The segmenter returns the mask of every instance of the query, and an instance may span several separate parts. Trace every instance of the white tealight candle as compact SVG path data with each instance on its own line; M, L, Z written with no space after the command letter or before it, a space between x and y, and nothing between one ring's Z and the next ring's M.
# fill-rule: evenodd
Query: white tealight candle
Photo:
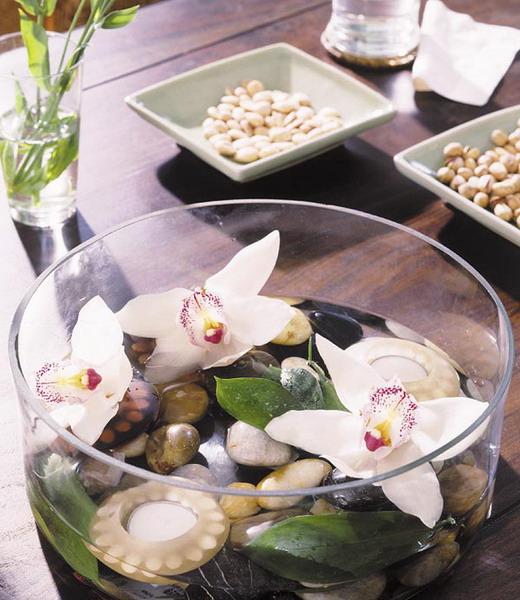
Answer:
M426 377L427 373L421 365L413 360L405 357L390 355L381 357L372 362L371 365L383 378L389 380L396 375L403 383L407 382L420 380Z
M197 519L196 515L189 509L175 502L163 501L151 501L143 504L134 509L128 520L127 526L127 530L130 535L145 541L160 542L174 539L183 535L195 526Z

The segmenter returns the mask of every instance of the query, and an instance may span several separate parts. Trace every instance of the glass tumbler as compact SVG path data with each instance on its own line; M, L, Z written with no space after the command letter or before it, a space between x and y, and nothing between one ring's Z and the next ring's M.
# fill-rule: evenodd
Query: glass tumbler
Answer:
M9 347L11 366L22 413L27 491L37 525L59 554L84 581L116 598L128 600L172 599L225 600L348 598L403 600L445 576L462 557L490 511L500 443L503 411L513 365L513 340L508 316L493 289L474 269L442 245L414 231L381 218L337 207L279 200L235 200L168 209L130 221L81 245L48 269L27 293L14 318ZM201 436L197 455L165 476L149 469L141 451L119 451L116 438L140 423L151 435L161 424L153 418L118 415L105 445L88 445L55 422L34 391L34 376L43 364L68 355L70 333L85 302L99 294L115 312L135 295L191 286L219 270L239 250L277 227L282 244L277 265L264 291L264 295L305 299L300 310L320 312L320 321L344 348L362 337L397 338L426 347L440 360L449 360L460 381L460 392L484 403L484 412L464 432L443 447L413 462L365 480L345 477L322 459L310 458L321 465L318 479L303 472L278 489L254 487L274 470L239 464L227 453L226 434L233 421L216 403L214 378L201 374L197 382L209 396L208 413L193 425ZM439 480L445 508L434 528L426 528L418 519L397 509L382 493L380 483L430 462ZM146 410L179 384L152 387L137 376L148 345L127 339L128 355L135 367L135 406ZM235 448L251 451L257 442L249 433ZM459 448L465 448L444 461L435 460L445 450ZM307 344L285 348L291 354L308 351ZM287 466L299 470L306 453Z
M419 41L419 18L420 0L332 0L332 16L322 36L322 42L326 49L338 59L368 67L396 67L410 63L414 59Z
M48 39L50 75L36 77L29 71L27 53L21 34L15 33L0 37L0 195L8 203L13 221L37 227L51 227L64 221L74 214L76 202L79 142L82 63L68 69L64 68L75 44L67 42L66 36L49 32Z

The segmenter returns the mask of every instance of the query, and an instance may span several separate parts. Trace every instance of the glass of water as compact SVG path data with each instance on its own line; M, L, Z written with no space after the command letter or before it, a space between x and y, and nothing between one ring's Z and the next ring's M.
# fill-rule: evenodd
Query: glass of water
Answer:
M414 60L419 40L419 18L420 0L332 0L332 16L322 36L322 42L326 49L338 59L370 67L398 67Z
M37 227L49 227L62 222L74 214L76 202L82 62L72 68L64 69L73 44L67 44L66 37L55 33L48 33L49 74L38 78L28 68L27 52L20 34L14 33L0 37L0 199L8 202L12 218L18 222Z

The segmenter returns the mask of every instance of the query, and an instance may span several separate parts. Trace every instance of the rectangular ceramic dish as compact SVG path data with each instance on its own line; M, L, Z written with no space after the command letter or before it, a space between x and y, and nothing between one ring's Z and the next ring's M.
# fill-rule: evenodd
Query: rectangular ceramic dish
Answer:
M236 181L245 182L282 169L324 152L340 144L349 137L390 120L395 112L390 102L372 89L335 67L328 65L306 53L285 43L280 43L245 52L195 69L148 87L128 96L125 100L130 107L145 119L175 139L178 144L187 148L209 164ZM260 79L267 89L278 89L289 93L304 92L309 96L316 110L328 106L336 108L342 114L344 125L340 128L289 150L246 164L240 164L219 154L203 136L201 123L206 117L207 107L218 104L226 86L238 85L243 79Z
M517 122L520 117L520 105L511 107L494 112L468 122L437 135L411 147L397 154L394 158L394 162L398 170L413 181L431 191L444 200L491 230L519 246L520 246L520 229L514 224L502 220L486 209L463 197L448 186L437 180L432 174L428 174L428 170L435 172L442 164L442 152L445 145L450 142L457 141L465 145L477 146L482 151L491 148L490 134L495 128L510 132L517 128ZM422 170L421 165L427 168Z

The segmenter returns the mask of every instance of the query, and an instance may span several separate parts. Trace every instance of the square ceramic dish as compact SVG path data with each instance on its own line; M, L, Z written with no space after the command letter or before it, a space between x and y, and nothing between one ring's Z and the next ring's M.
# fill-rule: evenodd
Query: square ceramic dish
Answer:
M520 116L520 105L507 108L497 111L465 123L415 145L395 155L394 162L398 170L412 180L436 194L447 202L488 228L520 247L520 229L513 223L506 222L497 217L490 211L479 206L467 199L436 179L433 173L429 174L428 171L435 172L442 164L442 155L443 147L449 142L458 141L465 145L476 146L483 151L491 147L490 134L495 129L501 129L510 132L516 129L518 120Z
M347 138L391 119L395 113L391 103L384 97L345 73L285 43L281 43L263 47L243 53L203 66L148 87L128 96L125 100L130 107L145 119L175 139L178 144L185 147L212 166L236 181L245 182L282 169L324 152L340 144ZM286 92L303 92L307 94L316 110L328 106L334 107L342 114L344 125L338 129L287 151L246 164L241 164L218 154L204 137L202 131L202 122L207 116L207 107L217 104L227 86L238 85L243 79L260 79L268 89L279 89Z

